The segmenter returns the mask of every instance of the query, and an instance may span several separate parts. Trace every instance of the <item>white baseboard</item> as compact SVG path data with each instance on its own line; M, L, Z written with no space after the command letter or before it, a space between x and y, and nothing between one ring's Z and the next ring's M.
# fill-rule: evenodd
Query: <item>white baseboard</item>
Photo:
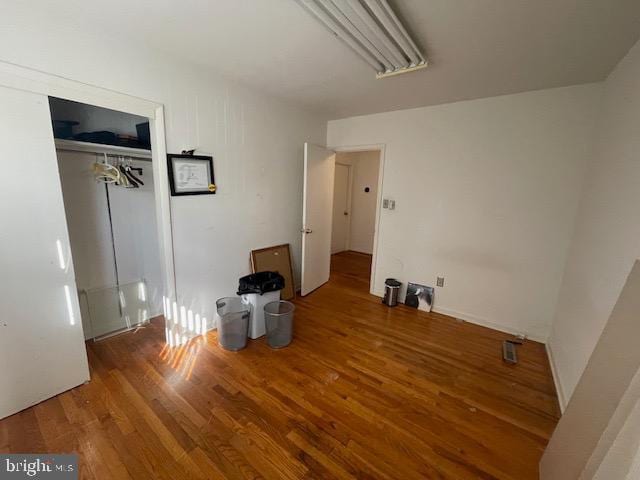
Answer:
M490 321L486 319L462 312L460 312L444 307L436 306L432 307L434 312L446 315L475 324L513 335L523 335L528 339L542 343L546 343L546 338L524 331L518 330L502 324Z
M560 409L563 414L566 408L567 400L564 391L560 382L559 375L557 369L556 363L553 355L553 351L551 341L547 341L545 347L551 370L552 376L556 390L557 395Z
M367 252L350 248L350 249L346 250L348 251L358 253L366 255L372 255L372 252Z
M437 305L433 307L432 311L458 319L513 335L524 335L528 339L542 343L546 343L547 338L524 331L519 331L508 326L497 323L472 315ZM369 292L372 294L380 297L384 297L384 292L379 290Z

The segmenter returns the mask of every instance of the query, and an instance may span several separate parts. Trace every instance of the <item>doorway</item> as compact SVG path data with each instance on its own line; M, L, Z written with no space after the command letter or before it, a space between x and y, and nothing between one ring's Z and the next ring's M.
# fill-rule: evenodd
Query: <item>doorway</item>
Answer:
M376 220L378 215L380 168L381 150L367 150L363 151L337 152L335 169L331 247L331 274L347 275L355 281L361 281L367 292L372 290L371 275L375 244Z
M379 228L384 159L384 145L373 145L365 147L341 147L330 149L309 143L304 143L304 158L302 222L301 280L300 291L302 296L306 296L329 281L332 273L332 260L358 256L361 267L358 274L362 279L362 284L370 294L379 295L376 286L376 260Z

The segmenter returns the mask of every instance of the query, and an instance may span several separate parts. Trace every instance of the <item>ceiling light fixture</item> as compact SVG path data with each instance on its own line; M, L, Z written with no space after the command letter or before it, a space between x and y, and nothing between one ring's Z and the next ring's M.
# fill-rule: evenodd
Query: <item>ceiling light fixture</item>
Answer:
M395 14L386 0L296 0L303 6L318 20L350 47L377 72L376 78L382 78L425 68L428 63Z

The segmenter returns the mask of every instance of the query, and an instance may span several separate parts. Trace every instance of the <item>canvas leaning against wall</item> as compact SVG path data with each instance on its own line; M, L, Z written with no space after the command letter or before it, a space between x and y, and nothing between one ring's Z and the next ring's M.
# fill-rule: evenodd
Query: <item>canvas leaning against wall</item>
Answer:
M406 296L405 299L405 305L410 307L419 309L425 311L430 312L432 308L434 295L434 288L414 283L408 283Z

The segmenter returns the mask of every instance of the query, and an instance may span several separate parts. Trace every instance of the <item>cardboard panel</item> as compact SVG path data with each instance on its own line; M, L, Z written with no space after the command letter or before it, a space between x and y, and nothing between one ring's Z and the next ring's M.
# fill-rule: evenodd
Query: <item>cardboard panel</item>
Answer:
M253 273L264 271L273 271L277 272L283 276L285 280L285 286L281 293L281 298L287 300L295 298L295 290L289 246L288 244L285 244L252 251L251 256L252 269Z

